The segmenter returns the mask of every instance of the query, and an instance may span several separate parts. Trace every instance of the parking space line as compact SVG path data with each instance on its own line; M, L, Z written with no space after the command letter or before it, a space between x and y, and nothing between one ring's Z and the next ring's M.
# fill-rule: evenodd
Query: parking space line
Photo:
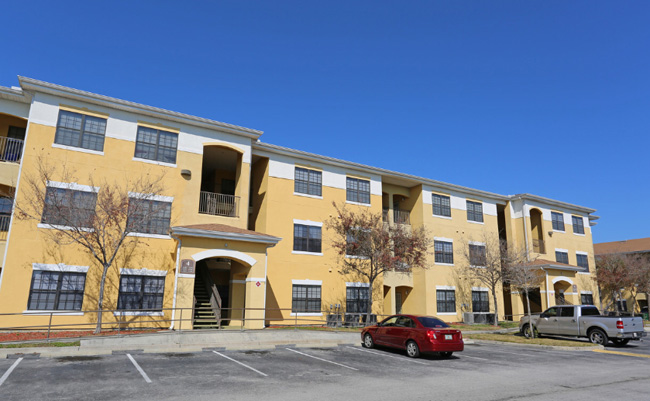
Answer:
M618 355L627 356L645 358L650 358L650 355L644 354L640 354L627 352L615 351L604 350L597 349L592 351L594 352L607 354Z
M16 367L23 359L22 357L21 357L16 360L0 379L0 387L4 383L9 376Z
M367 352L376 355L393 358L411 362L419 364L428 365L427 363L422 362L412 359L407 359L403 357L398 357L393 355L382 353L354 347L350 346L345 347L348 348L359 351L363 352Z
M466 358L475 359L486 361L490 361L489 359L466 355L464 352L462 355L462 358Z
M236 360L216 351L212 351L212 352L229 360L247 368L263 376L268 377L268 375L254 368Z
M140 373L144 379L147 383L152 383L151 379L150 379L146 373L129 353L126 353L127 357L129 358L132 363Z
M524 353L508 352L509 351L498 350L497 353L503 353L510 354L518 356L527 356L531 357L538 356L540 355L536 355Z
M331 361L327 360L314 356L295 350L289 348L285 348L289 351L296 353L315 359L325 362L340 366L349 369L354 370L358 370L357 368L351 367L346 365Z

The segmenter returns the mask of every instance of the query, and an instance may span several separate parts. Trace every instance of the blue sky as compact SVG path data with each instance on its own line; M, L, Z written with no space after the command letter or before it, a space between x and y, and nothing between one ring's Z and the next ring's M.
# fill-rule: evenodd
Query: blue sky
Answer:
M650 194L648 157L650 117L650 3L643 1L615 2L593 1L277 1L190 2L147 1L79 2L12 2L3 5L3 22L0 26L4 57L0 63L0 86L16 85L20 75L265 131L262 141L503 194L527 192L597 209L601 219L593 230L595 243L650 236Z

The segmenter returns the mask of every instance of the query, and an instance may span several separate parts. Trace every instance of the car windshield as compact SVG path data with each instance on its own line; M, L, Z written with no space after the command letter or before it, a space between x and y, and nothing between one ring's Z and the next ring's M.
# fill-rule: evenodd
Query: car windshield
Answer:
M428 328L444 328L449 327L446 323L436 318L430 317L417 317L418 321L424 326Z

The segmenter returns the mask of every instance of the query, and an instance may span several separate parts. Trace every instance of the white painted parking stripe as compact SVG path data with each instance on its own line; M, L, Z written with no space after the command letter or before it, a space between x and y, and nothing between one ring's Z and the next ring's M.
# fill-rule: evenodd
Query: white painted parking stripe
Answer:
M9 376L16 367L23 359L22 357L21 357L17 359L12 365L5 373L1 378L0 376L0 387L4 383Z
M304 353L289 348L285 348L289 351L296 353L315 359L325 362L340 366L348 369L355 370L359 370L356 368L352 367L335 362L327 360L314 356Z
M128 359L129 358L132 363L140 373L144 379L147 383L152 383L151 379L148 376L135 360L128 352L127 355Z
M211 351L214 353L225 358L234 362L251 370L263 376L267 377L268 375L254 368L236 360L227 356L216 351Z
M466 358L482 360L486 361L490 361L489 359L485 358L483 358L472 356L467 355L464 353L461 358Z
M422 362L412 359L407 359L403 357L399 357L385 353L382 353L354 347L348 346L346 347L352 349L359 351L366 352L376 355L393 358L411 362L419 364L428 365L427 363Z

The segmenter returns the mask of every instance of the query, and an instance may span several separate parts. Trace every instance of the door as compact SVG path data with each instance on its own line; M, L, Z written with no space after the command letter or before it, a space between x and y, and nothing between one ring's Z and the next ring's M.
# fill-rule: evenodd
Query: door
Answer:
M548 309L540 315L536 325L539 332L543 334L556 334L557 328L557 318L558 308L553 307Z
M389 330L396 326L397 321L398 317L396 316L392 316L383 321L376 331L374 337L375 343L387 345L390 344L389 339Z
M402 293L396 291L395 296L396 298L395 303L396 309L396 313L398 314L402 313Z
M578 335L578 325L577 320L575 314L575 307L571 306L572 307L566 307L558 308L557 325L557 334L574 336Z
M396 325L397 326L392 328L389 331L390 341L395 347L404 348L407 340L409 339L411 332L416 326L412 319L408 317L403 316L398 318Z

